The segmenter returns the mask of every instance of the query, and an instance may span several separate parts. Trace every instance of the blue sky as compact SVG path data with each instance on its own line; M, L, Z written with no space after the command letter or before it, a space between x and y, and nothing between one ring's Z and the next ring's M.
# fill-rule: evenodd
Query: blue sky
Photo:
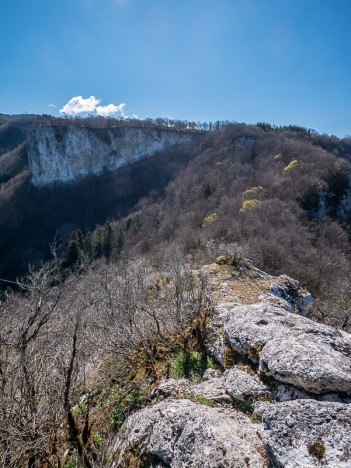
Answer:
M159 116L191 120L233 120L250 123L265 121L275 124L297 124L340 136L351 134L351 0L59 0L2 0L0 6L0 113L51 113L55 115L74 97L96 97L103 112L106 105L126 103L123 112L127 115L136 114L142 118Z

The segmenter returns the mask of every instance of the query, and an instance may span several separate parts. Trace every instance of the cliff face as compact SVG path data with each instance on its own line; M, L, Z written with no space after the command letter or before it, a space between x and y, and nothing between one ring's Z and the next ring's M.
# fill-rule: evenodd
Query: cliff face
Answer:
M106 171L112 171L142 159L153 156L158 152L173 149L185 149L189 145L198 142L203 134L197 133L188 133L170 129L163 129L128 127L96 128L84 128L71 125L67 126L43 126L35 128L30 138L28 148L28 159L32 183L36 186L43 186L58 182L67 182L74 181L79 178L91 175L98 175Z

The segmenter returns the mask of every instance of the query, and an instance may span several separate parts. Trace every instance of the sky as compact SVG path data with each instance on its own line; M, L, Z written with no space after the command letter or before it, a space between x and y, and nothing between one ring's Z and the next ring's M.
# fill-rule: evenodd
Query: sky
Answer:
M342 137L351 134L351 0L52 0L0 0L0 113L47 113L58 115L77 113L147 118L164 117L195 121L228 120L249 123L263 121L278 125L295 124Z

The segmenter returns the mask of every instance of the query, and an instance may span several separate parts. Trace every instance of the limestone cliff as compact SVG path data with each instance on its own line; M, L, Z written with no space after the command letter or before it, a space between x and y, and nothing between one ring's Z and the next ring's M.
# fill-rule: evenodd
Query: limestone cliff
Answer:
M137 127L84 128L72 125L65 126L40 126L35 128L29 140L28 149L28 159L32 183L37 186L49 185L55 182L70 182L89 175L98 175L106 171L113 171L123 166L131 164L137 161L154 155L159 152L173 149L185 149L189 144L193 145L201 139L203 133L187 132L181 132L171 129L161 129Z

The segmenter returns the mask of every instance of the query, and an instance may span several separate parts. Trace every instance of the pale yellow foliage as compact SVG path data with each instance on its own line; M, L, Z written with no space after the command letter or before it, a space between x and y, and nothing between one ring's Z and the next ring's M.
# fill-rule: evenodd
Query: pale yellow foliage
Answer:
M261 195L265 192L265 189L261 186L255 186L249 189L248 189L242 193L242 196L247 199L252 199L252 196L256 196L257 197Z
M260 200L256 199L252 199L248 200L245 200L243 203L242 207L240 208L240 212L245 212L251 210L257 206L261 203Z
M284 168L283 173L285 173L293 169L298 166L298 160L296 159L292 159L294 160L291 160L289 164Z
M204 228L212 224L218 219L218 215L215 213L214 213L207 215L204 219L202 224L202 228Z

